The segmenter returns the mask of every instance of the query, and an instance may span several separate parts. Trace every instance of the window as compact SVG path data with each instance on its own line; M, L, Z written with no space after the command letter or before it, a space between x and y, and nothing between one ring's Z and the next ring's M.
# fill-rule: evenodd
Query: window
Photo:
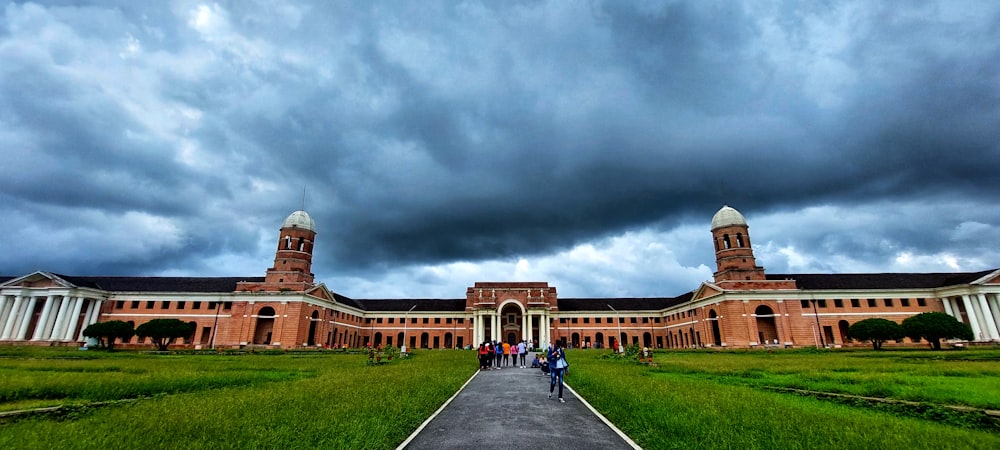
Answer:
M571 323L576 324L578 323L578 318L575 318L575 317L571 319Z
M184 301L178 301L177 305L177 309L185 309L186 305L186 302Z
M387 319L387 323L389 324L393 324L395 320L396 319L391 317Z
M870 299L867 299L868 307L876 307L876 300L872 298L868 298Z
M444 323L448 324L452 324L453 319L451 318L446 318L446 322Z
M123 309L124 307L124 301L117 301L115 307L117 309Z
M209 302L207 306L209 310L210 309L216 309L219 304L218 302Z
M656 317L655 319L654 317L654 322L657 324L661 323L661 319L660 317Z
M926 306L926 302L924 298L917 298L917 302L918 306L922 307Z
M595 320L595 324L599 324L601 323L601 319L600 317L596 317Z
M631 317L630 319L630 323L634 324L638 322L637 321L635 317Z
M161 304L161 308L164 309L169 309L170 307L170 301L162 301Z
M426 317L422 319L422 323L425 324L429 324L429 318L426 318Z
M826 308L826 301L825 299L821 299L817 301L819 309L820 308Z
M464 324L464 318L461 318L457 319L458 323L459 324Z
M858 299L851 299L850 302L851 302L851 306L855 308L859 308L860 306L860 300Z
M366 318L365 320L365 324L370 324L372 323L372 319L370 318Z
M411 318L410 321L411 324L416 324L417 322L417 318Z
M567 323L566 320L566 318L560 318L559 321L559 323L563 324Z
M843 303L842 299L834 299L834 306L837 308L841 308L843 307Z
M808 300L800 300L801 307L804 309L809 309L810 305Z
M226 310L230 310L232 307L232 302L230 301L228 301L223 303L223 309Z
M139 301L131 301L130 304L130 308L133 309L138 309L139 307Z
M516 323L515 321L516 319L515 314L508 314L507 317L507 323L512 324Z
M155 308L155 301L147 301L146 304L146 309L151 309Z
M901 306L905 307L909 307L910 306L910 302L908 298L902 298L901 300L900 298Z
M201 309L201 302L199 301L195 301L192 305L192 309L197 310Z
M383 323L383 318L376 318L376 323L379 324Z
M642 323L644 324L648 324L649 322L649 318L647 317L643 317L642 319Z
M590 322L590 318L585 318L587 317L583 318L583 323L585 324L589 324Z
M884 301L885 307L893 307L893 299L889 298L884 299Z
M436 324L440 324L441 322L441 318L437 317L439 318L434 318L434 323Z

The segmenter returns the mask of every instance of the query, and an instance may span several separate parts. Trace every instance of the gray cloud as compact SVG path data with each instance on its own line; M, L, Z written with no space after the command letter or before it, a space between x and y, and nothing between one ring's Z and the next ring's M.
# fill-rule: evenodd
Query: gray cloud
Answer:
M641 229L669 230L706 223L724 202L752 217L762 217L773 248L835 256L815 270L842 270L836 260L869 261L873 270L892 266L899 249L881 244L904 242L918 254L981 254L976 237L993 235L1000 222L990 202L999 186L1000 8L984 1L881 5L858 1L821 5L714 2L466 3L302 3L278 5L175 3L8 4L0 24L0 135L5 163L0 169L1 231L23 237L1 245L0 274L44 269L76 273L128 274L169 273L231 274L206 262L228 260L227 267L269 266L275 229L307 190L307 208L320 225L315 272L322 276L383 280L392 269L420 275L423 267L555 256L587 242L602 242ZM768 219L794 213L808 219L813 207L834 207L844 219L837 226L799 223ZM127 237L136 245L101 247L80 242L110 233L130 234L120 223L146 228ZM852 214L875 206L907 217L905 226ZM713 262L679 255L667 262L682 271ZM581 293L618 292L599 283L573 282ZM34 227L60 237L59 246L24 231ZM648 293L654 275L627 274ZM964 264L1000 265L996 257L969 257ZM671 296L691 287L676 279L663 288ZM795 269L779 253L776 268Z

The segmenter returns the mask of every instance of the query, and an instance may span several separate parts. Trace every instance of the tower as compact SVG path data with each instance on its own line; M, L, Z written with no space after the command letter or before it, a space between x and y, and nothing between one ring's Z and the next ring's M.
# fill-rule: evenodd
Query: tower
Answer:
M764 268L756 265L749 236L747 223L743 215L736 210L728 206L723 206L713 217L711 230L715 247L717 270L714 275L715 282L761 281L766 279Z
M268 269L265 277L264 290L282 290L303 291L313 286L314 276L311 272L312 253L316 234L315 222L304 210L298 210L290 214L284 221L279 232L279 238L273 267Z

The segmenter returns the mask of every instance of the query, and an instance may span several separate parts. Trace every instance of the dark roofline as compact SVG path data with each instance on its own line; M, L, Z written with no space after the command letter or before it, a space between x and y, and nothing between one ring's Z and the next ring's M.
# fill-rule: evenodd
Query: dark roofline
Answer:
M878 289L886 290L901 289L926 289L968 284L993 272L998 269L976 272L926 273L865 273L843 274L769 274L765 277L769 280L795 280L797 288L805 290L833 290Z

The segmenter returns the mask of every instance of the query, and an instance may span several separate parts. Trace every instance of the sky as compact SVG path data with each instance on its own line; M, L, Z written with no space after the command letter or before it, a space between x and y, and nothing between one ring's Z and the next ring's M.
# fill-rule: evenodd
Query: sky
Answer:
M770 273L946 272L1000 268L1000 3L993 1L535 1L324 1L122 1L6 2L0 6L0 255L0 275L18 276L40 270L70 275L262 277L273 260L283 218L303 206L318 224L313 272L329 289L352 298L461 298L476 281L546 281L564 297L673 297L695 289L715 272L710 219L725 204L746 216L757 261Z

